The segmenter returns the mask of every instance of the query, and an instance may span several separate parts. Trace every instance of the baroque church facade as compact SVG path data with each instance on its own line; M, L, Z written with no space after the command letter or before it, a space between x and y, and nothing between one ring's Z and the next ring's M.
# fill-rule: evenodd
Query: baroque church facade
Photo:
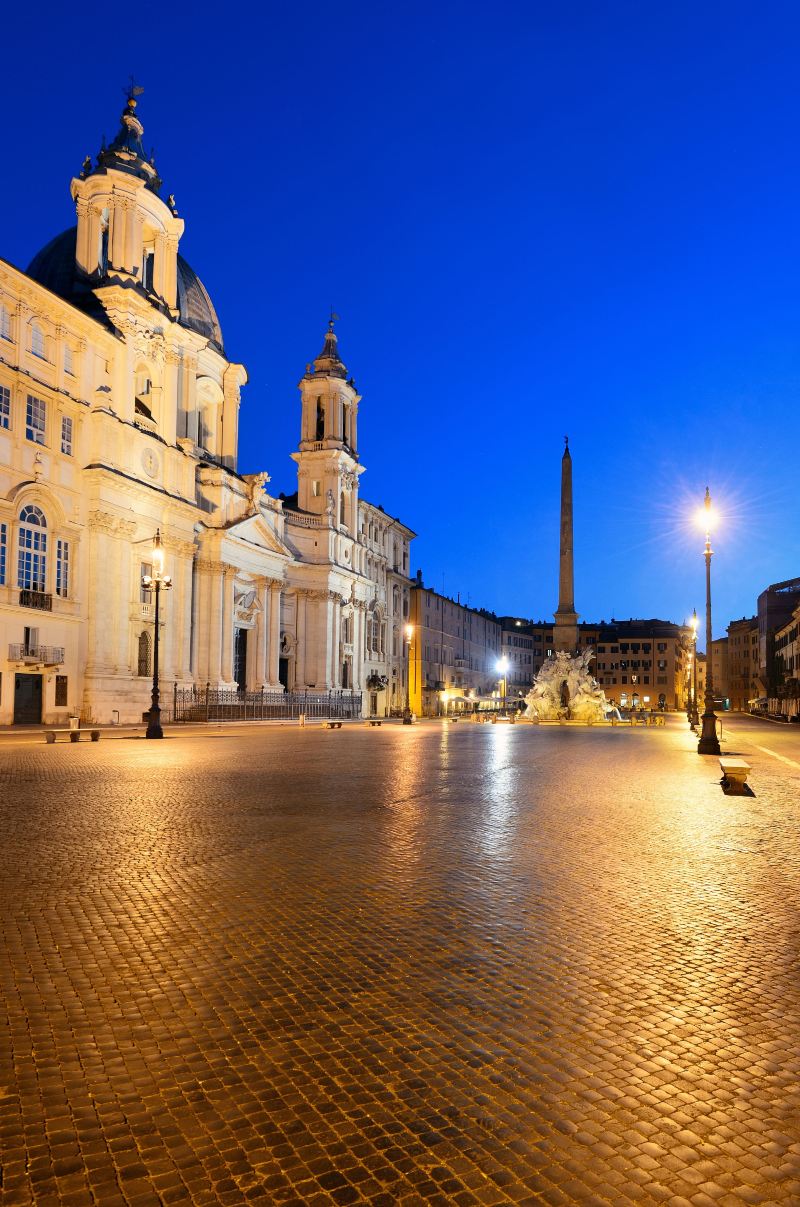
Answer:
M221 327L207 291L178 250L185 225L142 146L143 129L131 94L116 138L70 182L78 223L48 243L23 272L0 259L0 723L65 723L73 713L95 723L139 721L149 705L153 652L153 601L141 582L151 571L153 540L159 530L172 589L162 600L159 641L162 700L173 685L196 690L362 692L362 711L380 715L403 704L406 689L403 630L410 608L409 549L414 532L359 496L358 392L340 357L332 321L320 353L301 378L296 497L277 499L267 494L268 475L238 473L238 416L247 369L226 359Z

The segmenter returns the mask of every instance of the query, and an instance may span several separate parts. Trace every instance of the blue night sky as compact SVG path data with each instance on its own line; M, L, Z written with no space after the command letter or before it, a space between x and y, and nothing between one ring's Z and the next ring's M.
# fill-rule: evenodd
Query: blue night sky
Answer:
M181 250L208 287L221 318L227 353L250 371L241 412L240 470L269 470L272 493L293 491L301 373L319 349L331 303L339 314L340 350L361 391L362 493L418 531L412 558L428 583L474 605L537 618L551 615L557 603L558 501L563 435L569 433L575 473L576 606L584 619L655 615L679 621L704 602L703 536L687 522L708 484L724 516L714 539L715 634L732 618L751 613L764 585L800 573L797 425L800 372L798 193L800 14L795 4L494 3L331 4L64 6L37 7L35 46L18 6L4 17L6 45L30 48L4 57L2 256L24 268L39 247L75 220L67 186L86 155L115 134L130 72L146 87L138 110L160 171L187 224Z

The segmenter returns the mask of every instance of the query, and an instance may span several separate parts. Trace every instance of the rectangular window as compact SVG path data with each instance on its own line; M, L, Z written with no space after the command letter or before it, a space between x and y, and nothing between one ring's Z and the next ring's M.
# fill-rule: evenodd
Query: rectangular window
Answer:
M151 592L141 584L142 580L152 577L152 564L148 563L141 563L140 568L140 603L150 603Z
M3 306L0 309L0 337L11 342L11 321L10 314L7 308Z
M142 284L145 290L149 291L153 291L154 285L154 273L155 255L153 249L145 248L143 253L142 274Z
M27 396L26 415L26 438L35 443L45 445L46 418L46 402L30 394Z
M69 591L69 559L70 555L69 542L60 539L57 541L56 564L56 594L63 598L67 598Z
M31 350L34 355L42 359L46 359L45 338L42 328L37 324L33 324L31 328Z
M66 373L73 375L74 373L74 358L72 349L69 345L65 345L64 350L64 368Z
M9 388L5 386L0 386L0 428L8 429L10 426L10 403L11 397Z
M64 675L56 675L55 680L55 707L67 707L68 677Z
M61 453L72 457L73 451L73 421L71 417L66 416L62 416L61 427Z
M321 493L321 480L312 480L312 497L320 497Z
M0 526L0 585L5 584L6 580L7 535L7 526L3 522Z

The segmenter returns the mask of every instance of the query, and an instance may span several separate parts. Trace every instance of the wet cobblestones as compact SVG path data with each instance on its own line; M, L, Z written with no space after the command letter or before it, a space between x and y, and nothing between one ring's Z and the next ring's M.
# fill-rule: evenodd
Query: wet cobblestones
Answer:
M248 734L57 746L0 746L3 1019L0 1076L3 1204L335 1204L666 1203L668 1207L800 1203L800 1015L797 773L762 756L754 797L724 797L715 761L697 758L683 724L656 731L434 725L334 731L257 730Z

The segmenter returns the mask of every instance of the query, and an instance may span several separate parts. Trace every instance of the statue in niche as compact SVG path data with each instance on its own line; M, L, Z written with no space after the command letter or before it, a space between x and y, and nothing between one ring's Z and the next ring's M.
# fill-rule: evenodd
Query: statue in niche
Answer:
M331 517L335 514L335 500L333 492L329 487L326 494L326 503L325 514Z
M566 679L561 683L560 695L561 708L568 712L569 708L570 694L567 680Z

